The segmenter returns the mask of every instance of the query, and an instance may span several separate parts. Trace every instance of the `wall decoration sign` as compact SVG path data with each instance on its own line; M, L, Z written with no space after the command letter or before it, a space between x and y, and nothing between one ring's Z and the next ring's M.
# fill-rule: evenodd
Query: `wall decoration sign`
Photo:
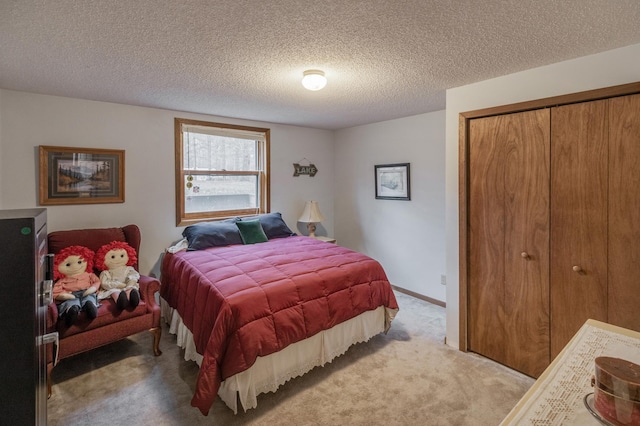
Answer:
M125 165L124 150L115 150L46 146L39 146L39 200L41 205L95 204L100 203L124 203L124 173Z
M306 165L302 165L298 163L293 163L294 171L294 172L293 176L296 177L302 175L308 175L313 178L318 171L317 167L312 163L305 159L304 159L299 162L305 161L310 164Z
M375 165L375 199L407 200L410 200L410 163L399 163L395 164Z

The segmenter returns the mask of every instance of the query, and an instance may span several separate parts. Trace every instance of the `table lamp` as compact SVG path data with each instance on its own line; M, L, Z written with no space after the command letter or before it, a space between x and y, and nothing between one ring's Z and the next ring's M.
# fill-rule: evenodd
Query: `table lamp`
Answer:
M307 223L307 227L309 232L309 237L315 238L316 224L324 220L325 219L321 213L317 201L307 201L303 212L297 221Z

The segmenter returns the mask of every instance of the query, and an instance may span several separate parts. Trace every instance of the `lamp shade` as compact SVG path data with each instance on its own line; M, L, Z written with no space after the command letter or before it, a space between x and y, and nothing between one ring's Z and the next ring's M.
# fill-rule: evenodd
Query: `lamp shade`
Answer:
M317 201L307 201L303 212L298 220L299 222L312 223L322 222L325 219L321 213Z

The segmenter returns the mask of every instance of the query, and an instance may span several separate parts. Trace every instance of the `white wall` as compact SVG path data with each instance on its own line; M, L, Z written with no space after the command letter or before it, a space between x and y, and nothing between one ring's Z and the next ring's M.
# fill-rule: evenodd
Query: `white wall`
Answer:
M392 284L437 300L444 301L446 287L440 284L440 275L445 273L445 194L444 190L445 180L445 111L430 113L336 131L335 154L335 221L336 237L339 244L364 253L378 260L383 265ZM410 163L411 179L411 201L381 200L375 199L374 164Z
M304 201L311 197L319 201L326 219L322 225L333 234L333 132L329 131L164 110L11 91L0 90L0 166L0 204L4 209L31 208L38 206L38 157L37 150L39 145L117 149L125 149L125 203L48 207L48 231L80 228L122 226L133 222L141 228L142 239L140 271L149 274L165 247L180 238L182 229L175 226L174 134L174 117L178 117L271 128L271 211L280 211L288 225L295 231L297 227L297 219L304 206ZM315 177L293 177L293 164L304 157L315 163L319 170Z
M459 347L459 267L458 196L458 123L459 113L479 109L589 90L640 81L640 44L630 46L505 76L453 89L447 90L446 132L446 268L448 279L446 300L447 306L447 343L452 346Z

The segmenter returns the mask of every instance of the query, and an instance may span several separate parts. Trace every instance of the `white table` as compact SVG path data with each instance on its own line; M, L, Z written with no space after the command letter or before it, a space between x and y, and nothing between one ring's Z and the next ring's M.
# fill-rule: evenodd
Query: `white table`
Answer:
M500 425L601 425L584 407L584 397L593 391L591 379L595 371L595 357L608 356L622 358L640 365L640 333L594 320L588 320L507 416Z

